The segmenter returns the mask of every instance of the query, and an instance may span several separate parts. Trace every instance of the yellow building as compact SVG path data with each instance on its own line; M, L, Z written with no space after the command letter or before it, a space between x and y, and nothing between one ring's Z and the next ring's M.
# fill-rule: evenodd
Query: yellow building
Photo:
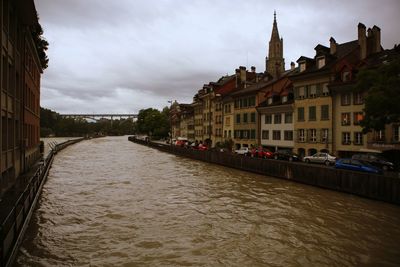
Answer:
M200 99L198 94L196 94L193 99L193 103L190 105L193 107L194 121L194 137L195 141L201 141L203 138L203 101Z

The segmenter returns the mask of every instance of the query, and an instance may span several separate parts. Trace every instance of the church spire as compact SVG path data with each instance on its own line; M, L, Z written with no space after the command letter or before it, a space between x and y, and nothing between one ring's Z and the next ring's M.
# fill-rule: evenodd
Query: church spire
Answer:
M269 42L269 46L268 57L266 57L266 71L275 78L280 76L281 73L284 72L284 68L285 68L284 64L283 51L283 40L284 39L280 38L276 19L276 11L274 11L274 17L273 26L271 34L271 38Z
M274 11L274 18L273 27L271 35L271 41L274 40L279 40L279 33L276 20L276 11Z

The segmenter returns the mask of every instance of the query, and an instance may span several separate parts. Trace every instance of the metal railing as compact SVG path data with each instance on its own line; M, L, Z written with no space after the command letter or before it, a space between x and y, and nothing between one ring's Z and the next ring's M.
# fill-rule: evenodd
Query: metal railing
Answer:
M6 267L11 266L18 252L19 247L23 241L23 237L28 226L43 186L46 180L55 155L61 150L68 146L84 140L84 138L71 140L58 144L53 143L50 145L51 150L46 157L39 164L36 170L32 176L27 178L18 178L21 179L26 179L21 191L13 193L17 195L17 199L9 199L5 196L3 200L8 202L7 206L12 208L0 223L0 267Z

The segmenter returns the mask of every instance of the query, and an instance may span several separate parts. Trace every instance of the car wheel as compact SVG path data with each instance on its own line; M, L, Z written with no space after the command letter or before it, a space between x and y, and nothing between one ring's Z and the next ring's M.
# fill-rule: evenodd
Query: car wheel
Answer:
M388 166L385 165L382 167L383 171L388 171Z
M327 166L330 166L330 162L328 161L329 160L325 161L325 165Z
M293 161L293 157L289 157L289 161L292 162Z
M275 155L274 158L276 160L278 160L278 155Z
M306 163L310 163L310 160L308 159L305 160Z

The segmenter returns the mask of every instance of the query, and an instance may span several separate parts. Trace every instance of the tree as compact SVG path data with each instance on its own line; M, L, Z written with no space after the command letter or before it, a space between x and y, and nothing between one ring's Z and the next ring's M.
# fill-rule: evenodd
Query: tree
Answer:
M47 55L46 52L48 48L49 43L44 39L43 34L43 30L40 24L38 22L34 27L33 25L31 30L33 39L36 46L37 51L40 60L41 66L43 70L47 68L49 60Z
M365 98L365 117L360 123L364 133L370 132L372 130L383 130L387 124L400 122L400 57L398 54L394 59L388 62L384 62L381 66L375 69L369 69L361 70L358 75L357 78L356 90L360 91L367 90L367 94Z
M149 108L140 110L138 116L135 128L138 133L149 135L155 138L162 138L168 136L169 128L169 114L168 109L164 109L161 113L158 109Z

